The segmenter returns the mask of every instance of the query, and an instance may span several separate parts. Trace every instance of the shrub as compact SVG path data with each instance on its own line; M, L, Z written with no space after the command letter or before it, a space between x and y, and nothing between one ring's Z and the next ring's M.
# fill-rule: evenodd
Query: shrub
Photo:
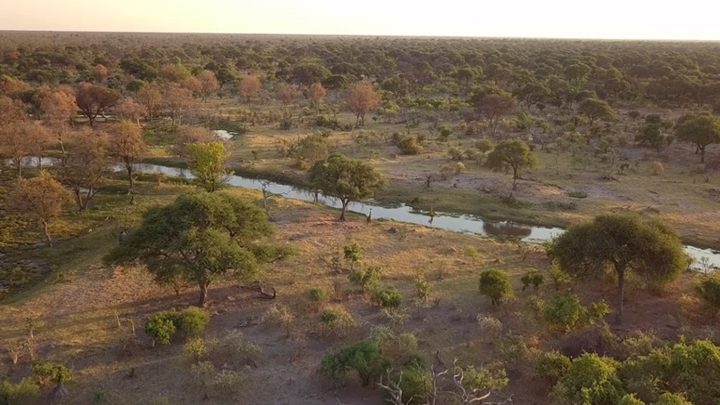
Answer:
M706 303L710 305L717 310L720 310L720 274L716 274L712 276L704 279L703 279L697 287L697 291L699 295Z
M440 171L440 175L443 180L447 180L455 176L460 174L465 171L465 165L461 162L456 162L454 163L450 163L442 165Z
M617 374L618 363L614 360L591 353L586 353L573 360L567 372L563 375L555 386L553 391L555 396L565 404L617 405L625 394Z
M287 338L291 335L293 320L294 322L295 317L292 313L286 306L277 304L273 306L266 312L264 316L264 320L270 323L281 325L285 329Z
M35 402L40 395L40 387L30 378L25 378L16 384L14 384L8 381L0 381L0 404L15 405L27 405L35 403Z
M430 285L423 275L418 274L415 279L415 289L416 297L423 302L426 302L430 296Z
M372 290L371 295L373 301L377 303L384 308L396 308L400 306L402 298L400 293L395 286L391 285L378 285Z
M463 151L456 147L452 147L448 150L448 154L451 160L458 161L462 161L464 156Z
M642 401L636 398L634 394L625 394L621 399L618 405L644 405L646 404Z
M218 341L214 341L210 346L209 356L217 362L221 362L224 364L231 364L237 366L253 365L262 358L263 351L258 344L244 338L241 332L234 331L229 333Z
M565 331L569 331L585 325L592 324L604 318L609 313L609 306L604 302L594 303L587 308L581 304L579 299L575 294L557 296L549 303L545 307L544 318L550 324L553 329Z
M455 366L454 371L457 376L461 371L463 378L462 385L469 390L475 390L479 392L485 392L491 390L499 390L505 387L509 382L505 370L498 362L487 367L478 367L471 365L463 368Z
M555 290L558 291L563 288L571 284L572 283L572 279L571 275L563 271L555 264L554 264L549 272L549 276Z
M350 272L349 278L350 282L361 287L365 290L370 288L380 283L381 275L381 268L376 266L367 266L367 267L355 269Z
M659 400L652 405L694 405L686 399L683 395L670 393L667 392L660 395Z
M325 356L321 363L321 374L337 382L343 382L348 371L355 371L361 379L363 386L368 386L371 382L375 381L382 376L389 367L390 363L388 359L382 354L377 343L371 340L364 340L352 345L346 346L335 352Z
M417 136L405 136L398 141L397 144L398 149L400 149L401 153L405 155L416 155L422 152L423 147Z
M362 247L356 243L352 243L354 244L344 246L343 251L345 260L351 261L351 269L354 265L354 264L362 260L364 251Z
M530 270L522 276L521 281L523 285L522 291L524 291L531 285L536 289L542 284L544 280L544 276L540 272L536 270Z
M309 289L308 293L308 297L311 301L316 302L323 302L327 300L329 295L327 290L321 287L317 287Z
M567 195L572 198L580 199L584 199L588 197L587 193L582 191L570 191L572 192L568 192Z
M208 344L204 339L200 338L196 338L188 341L183 347L183 351L185 355L191 359L191 361L195 363L207 357L211 349Z
M179 313L176 311L162 311L151 316L145 323L145 333L153 339L153 347L156 342L166 345L170 343L177 330L177 325L179 317Z
M404 369L395 377L395 381L402 391L402 396L403 404L411 404L422 405L426 404L426 399L430 393L433 387L432 376L428 370L418 367L409 367Z
M350 333L356 326L356 323L351 313L341 306L336 306L325 309L319 317L322 327L322 331L324 335L334 335L339 337L343 337Z
M413 366L423 366L425 362L419 355L417 337L412 333L405 333L397 334L390 327L380 326L373 329L370 335L369 339L377 343L380 348L382 353L392 361L393 365L402 367Z
M495 317L479 314L475 317L481 329L483 336L489 337L493 339L498 338L501 334L503 329L503 325L501 321Z
M479 290L482 295L486 295L491 299L492 305L496 305L508 297L512 296L512 290L509 278L505 272L498 270L488 270L481 273L479 284Z
M54 363L37 363L32 365L33 374L40 385L45 385L49 383L54 383L58 387L67 382L72 381L73 376L70 370L63 365Z
M178 319L177 329L186 337L197 337L203 334L210 318L208 313L202 309L197 307L192 306L189 307L182 313Z
M554 385L567 372L571 365L571 361L570 358L556 351L544 352L538 358L535 365L535 369L538 375L545 379Z

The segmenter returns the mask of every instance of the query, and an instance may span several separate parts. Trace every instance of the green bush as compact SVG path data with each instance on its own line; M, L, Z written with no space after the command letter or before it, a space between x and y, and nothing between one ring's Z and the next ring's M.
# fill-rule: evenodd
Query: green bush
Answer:
M353 264L362 260L364 251L362 247L356 243L352 243L354 244L347 245L343 247L344 258L349 261Z
M382 353L392 361L393 366L402 367L408 367L412 366L419 367L425 366L425 361L422 359L418 349L417 337L412 333L405 333L397 334L391 328L383 326L379 326L371 332L369 339L375 341L381 349Z
M371 287L380 283L381 275L381 268L374 266L366 266L368 267L353 269L350 274L349 277L350 282L361 287L364 289L372 288Z
M549 381L553 385L567 372L571 365L571 361L570 358L556 351L544 352L538 358L536 362L535 369L538 375Z
M430 291L431 287L429 283L423 275L419 274L415 279L415 291L417 299L418 299L424 302L427 301L430 296Z
M33 375L36 377L39 384L44 385L51 383L58 385L71 381L73 377L71 371L63 365L59 364L45 362L47 363L37 363L32 365Z
M402 391L402 399L404 404L409 404L422 405L426 404L426 399L432 390L432 377L429 371L420 367L409 367L403 369L394 379Z
M717 310L720 309L720 274L716 274L708 278L703 279L697 288L698 293L703 300Z
M479 283L479 290L481 294L489 297L493 305L496 305L508 297L512 296L512 289L508 275L503 271L491 269L493 270L488 270L481 273Z
M384 308L396 308L400 306L402 298L400 293L395 286L389 285L376 285L371 292L371 296L373 301L377 303Z
M203 335L210 318L208 313L202 309L197 307L191 306L186 309L180 316L178 319L177 329L187 337L197 337Z
M372 382L378 380L385 372L389 368L390 362L381 352L376 342L369 340L364 340L352 345L346 346L335 352L325 356L321 363L321 374L337 382L342 383L349 371L355 371L361 379L363 386L367 386Z
M405 155L416 155L422 152L423 148L422 144L418 137L414 136L405 136L398 141L397 144L398 149L400 149L401 153Z
M329 295L327 290L321 287L316 287L308 290L308 297L311 301L316 302L323 302L327 300Z
M644 405L646 404L642 401L636 398L634 394L625 394L621 399L618 405Z
M618 362L612 359L599 356L593 353L586 353L573 360L567 372L560 378L553 391L554 395L564 404L611 405L617 405L625 394L622 384L617 374Z
M524 291L531 285L536 289L542 284L544 280L544 276L540 272L536 270L530 270L521 277L521 281L523 285L522 291Z
M586 325L593 324L606 316L610 310L608 306L605 302L593 303L587 308L582 305L579 299L576 295L570 294L556 297L545 306L544 313L544 318L550 325L552 329L563 331L570 331Z
M572 192L568 192L567 195L572 198L583 199L588 197L587 193L586 193L582 191L570 191Z
M191 306L181 313L175 310L157 312L148 319L145 324L145 333L153 339L153 345L157 342L164 344L169 344L172 340L175 334L179 331L186 337L197 337L202 335L209 321L209 316L203 309Z
M455 366L455 375L462 369L463 381L463 385L468 391L476 390L480 392L485 392L491 390L500 390L507 386L509 382L504 368L498 362L487 367L477 367L472 365L462 368Z
M322 311L319 317L322 327L323 334L328 335L334 335L340 337L346 336L350 331L356 327L356 323L351 313L341 306L333 306Z
M654 403L654 405L694 405L689 401L682 395L670 393L665 393L661 394L657 402Z
M40 387L30 378L24 378L19 383L15 384L8 381L0 381L0 404L5 405L25 405L34 404L40 395Z

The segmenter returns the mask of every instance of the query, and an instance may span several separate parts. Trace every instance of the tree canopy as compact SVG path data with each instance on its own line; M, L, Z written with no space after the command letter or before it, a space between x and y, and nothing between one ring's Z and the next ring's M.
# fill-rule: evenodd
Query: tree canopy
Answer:
M207 298L209 285L222 276L230 274L239 277L247 278L257 274L258 260L253 249L258 239L271 233L271 227L264 212L250 203L225 193L198 192L179 196L172 204L152 209L147 213L141 226L131 234L127 243L114 250L107 259L112 263L124 263L138 260L145 265L159 283L172 283L179 279L197 283L200 290L199 305L203 306Z
M627 272L631 272L650 285L660 285L671 281L688 267L688 259L683 250L683 245L675 232L664 224L654 221L645 221L636 216L628 215L600 215L591 222L570 227L567 231L553 241L550 249L551 255L557 262L561 269L569 273L599 277L609 271L613 272L617 279L617 319L622 322L625 280Z
M529 168L535 165L536 160L532 152L527 144L521 140L515 139L501 142L487 155L486 165L495 170L501 170L510 167L513 172L513 190L516 190L520 170L524 168Z
M369 164L360 160L351 159L339 154L334 154L324 160L317 162L312 168L310 174L312 183L325 194L339 198L342 205L340 220L345 221L345 212L350 201L358 201L369 197L384 186L385 182L381 175Z

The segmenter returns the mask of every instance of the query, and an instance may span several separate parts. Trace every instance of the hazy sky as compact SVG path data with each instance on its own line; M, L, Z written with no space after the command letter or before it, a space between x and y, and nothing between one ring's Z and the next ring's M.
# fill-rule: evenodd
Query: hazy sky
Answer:
M174 32L263 33L464 36L593 38L624 39L693 39L720 40L720 1L706 0L606 0L602 1L564 0L442 0L434 1L358 0L352 1L330 0L25 0L0 0L0 30L125 31Z

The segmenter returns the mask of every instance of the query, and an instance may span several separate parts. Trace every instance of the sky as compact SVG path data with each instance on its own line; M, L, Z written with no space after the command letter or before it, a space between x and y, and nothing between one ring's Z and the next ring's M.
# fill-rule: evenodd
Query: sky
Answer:
M438 0L434 1L360 0L351 1L335 0L14 0L0 0L0 30L90 31L175 32L365 35L452 36L553 38L634 39L720 40L720 1L706 0L651 1L641 0L608 0L594 1L572 0Z

